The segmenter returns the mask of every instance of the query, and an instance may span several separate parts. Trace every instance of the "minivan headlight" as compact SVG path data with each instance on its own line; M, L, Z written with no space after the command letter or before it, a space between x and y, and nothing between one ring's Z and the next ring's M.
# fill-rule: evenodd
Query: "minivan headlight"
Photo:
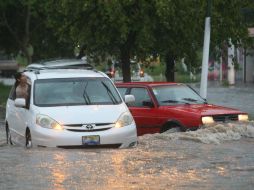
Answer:
M209 116L204 116L206 117L202 117L202 123L205 124L210 124L214 123L214 121L213 117Z
M130 125L131 123L132 125L133 119L132 115L128 112L126 112L122 114L119 118L115 124L115 127L118 128L119 128Z
M249 119L247 114L239 114L238 117L238 121L248 121L248 119Z
M36 124L44 128L54 129L57 130L61 130L63 129L61 125L53 119L48 116L40 114L38 116L37 114L36 120Z

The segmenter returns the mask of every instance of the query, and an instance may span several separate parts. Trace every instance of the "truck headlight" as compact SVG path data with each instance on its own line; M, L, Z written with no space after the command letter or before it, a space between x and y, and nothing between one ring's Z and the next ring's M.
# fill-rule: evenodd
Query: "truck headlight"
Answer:
M133 119L132 115L128 112L123 113L121 116L120 116L115 124L115 127L118 128L119 128L130 125L131 123L132 125Z
M202 117L202 123L205 124L210 124L214 123L214 121L213 117L209 116L204 116L206 117Z
M48 116L40 114L38 116L37 114L36 120L36 124L44 128L54 129L57 130L61 130L63 129L61 125L53 119Z
M238 121L248 121L248 119L249 119L247 114L239 114L238 117Z

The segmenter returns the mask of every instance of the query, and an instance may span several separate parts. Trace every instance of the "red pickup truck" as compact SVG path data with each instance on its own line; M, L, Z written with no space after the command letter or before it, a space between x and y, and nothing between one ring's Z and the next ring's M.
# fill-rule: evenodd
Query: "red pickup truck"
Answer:
M128 105L136 123L138 135L142 135L148 133L161 133L173 128L183 131L190 130L195 130L203 125L210 124L217 122L238 121L248 121L248 114L239 110L215 105L209 104L202 98L191 88L185 84L157 82L134 82L130 83L115 83L122 97L128 94L133 94L135 98L135 102Z

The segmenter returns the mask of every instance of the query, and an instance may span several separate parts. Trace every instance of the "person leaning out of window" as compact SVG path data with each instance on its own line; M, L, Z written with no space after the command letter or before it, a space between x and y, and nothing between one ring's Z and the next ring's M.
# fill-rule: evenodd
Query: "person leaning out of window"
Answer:
M23 74L19 73L15 76L17 84L16 91L16 98L23 98L27 100L28 96L28 88L27 77Z

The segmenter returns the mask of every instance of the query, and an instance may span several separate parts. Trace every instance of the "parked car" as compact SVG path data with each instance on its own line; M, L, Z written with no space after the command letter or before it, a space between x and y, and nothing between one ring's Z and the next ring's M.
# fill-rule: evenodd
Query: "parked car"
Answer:
M239 110L215 105L209 104L203 99L191 88L186 85L177 83L165 83L159 82L155 83L149 82L136 82L132 83L116 83L117 88L123 97L126 95L134 95L136 101L128 104L130 110L133 116L137 126L138 135L142 135L148 133L161 133L173 128L175 128L181 131L191 130L195 130L204 125L211 124L216 122L237 121L244 121L248 120L248 114Z
M29 66L21 75L27 77L28 93L28 98L16 98L16 92L17 84L14 85L7 100L6 113L6 129L7 143L22 143L28 146L73 148L80 147L106 147L123 148L136 146L137 140L136 126L132 116L113 83L104 73L93 70L81 69L70 69L67 67L68 63L64 62L64 70L59 63L59 68L55 65L51 68L48 63L46 68L42 66L46 64ZM134 101L134 97L128 95L124 97L125 101L130 103Z

